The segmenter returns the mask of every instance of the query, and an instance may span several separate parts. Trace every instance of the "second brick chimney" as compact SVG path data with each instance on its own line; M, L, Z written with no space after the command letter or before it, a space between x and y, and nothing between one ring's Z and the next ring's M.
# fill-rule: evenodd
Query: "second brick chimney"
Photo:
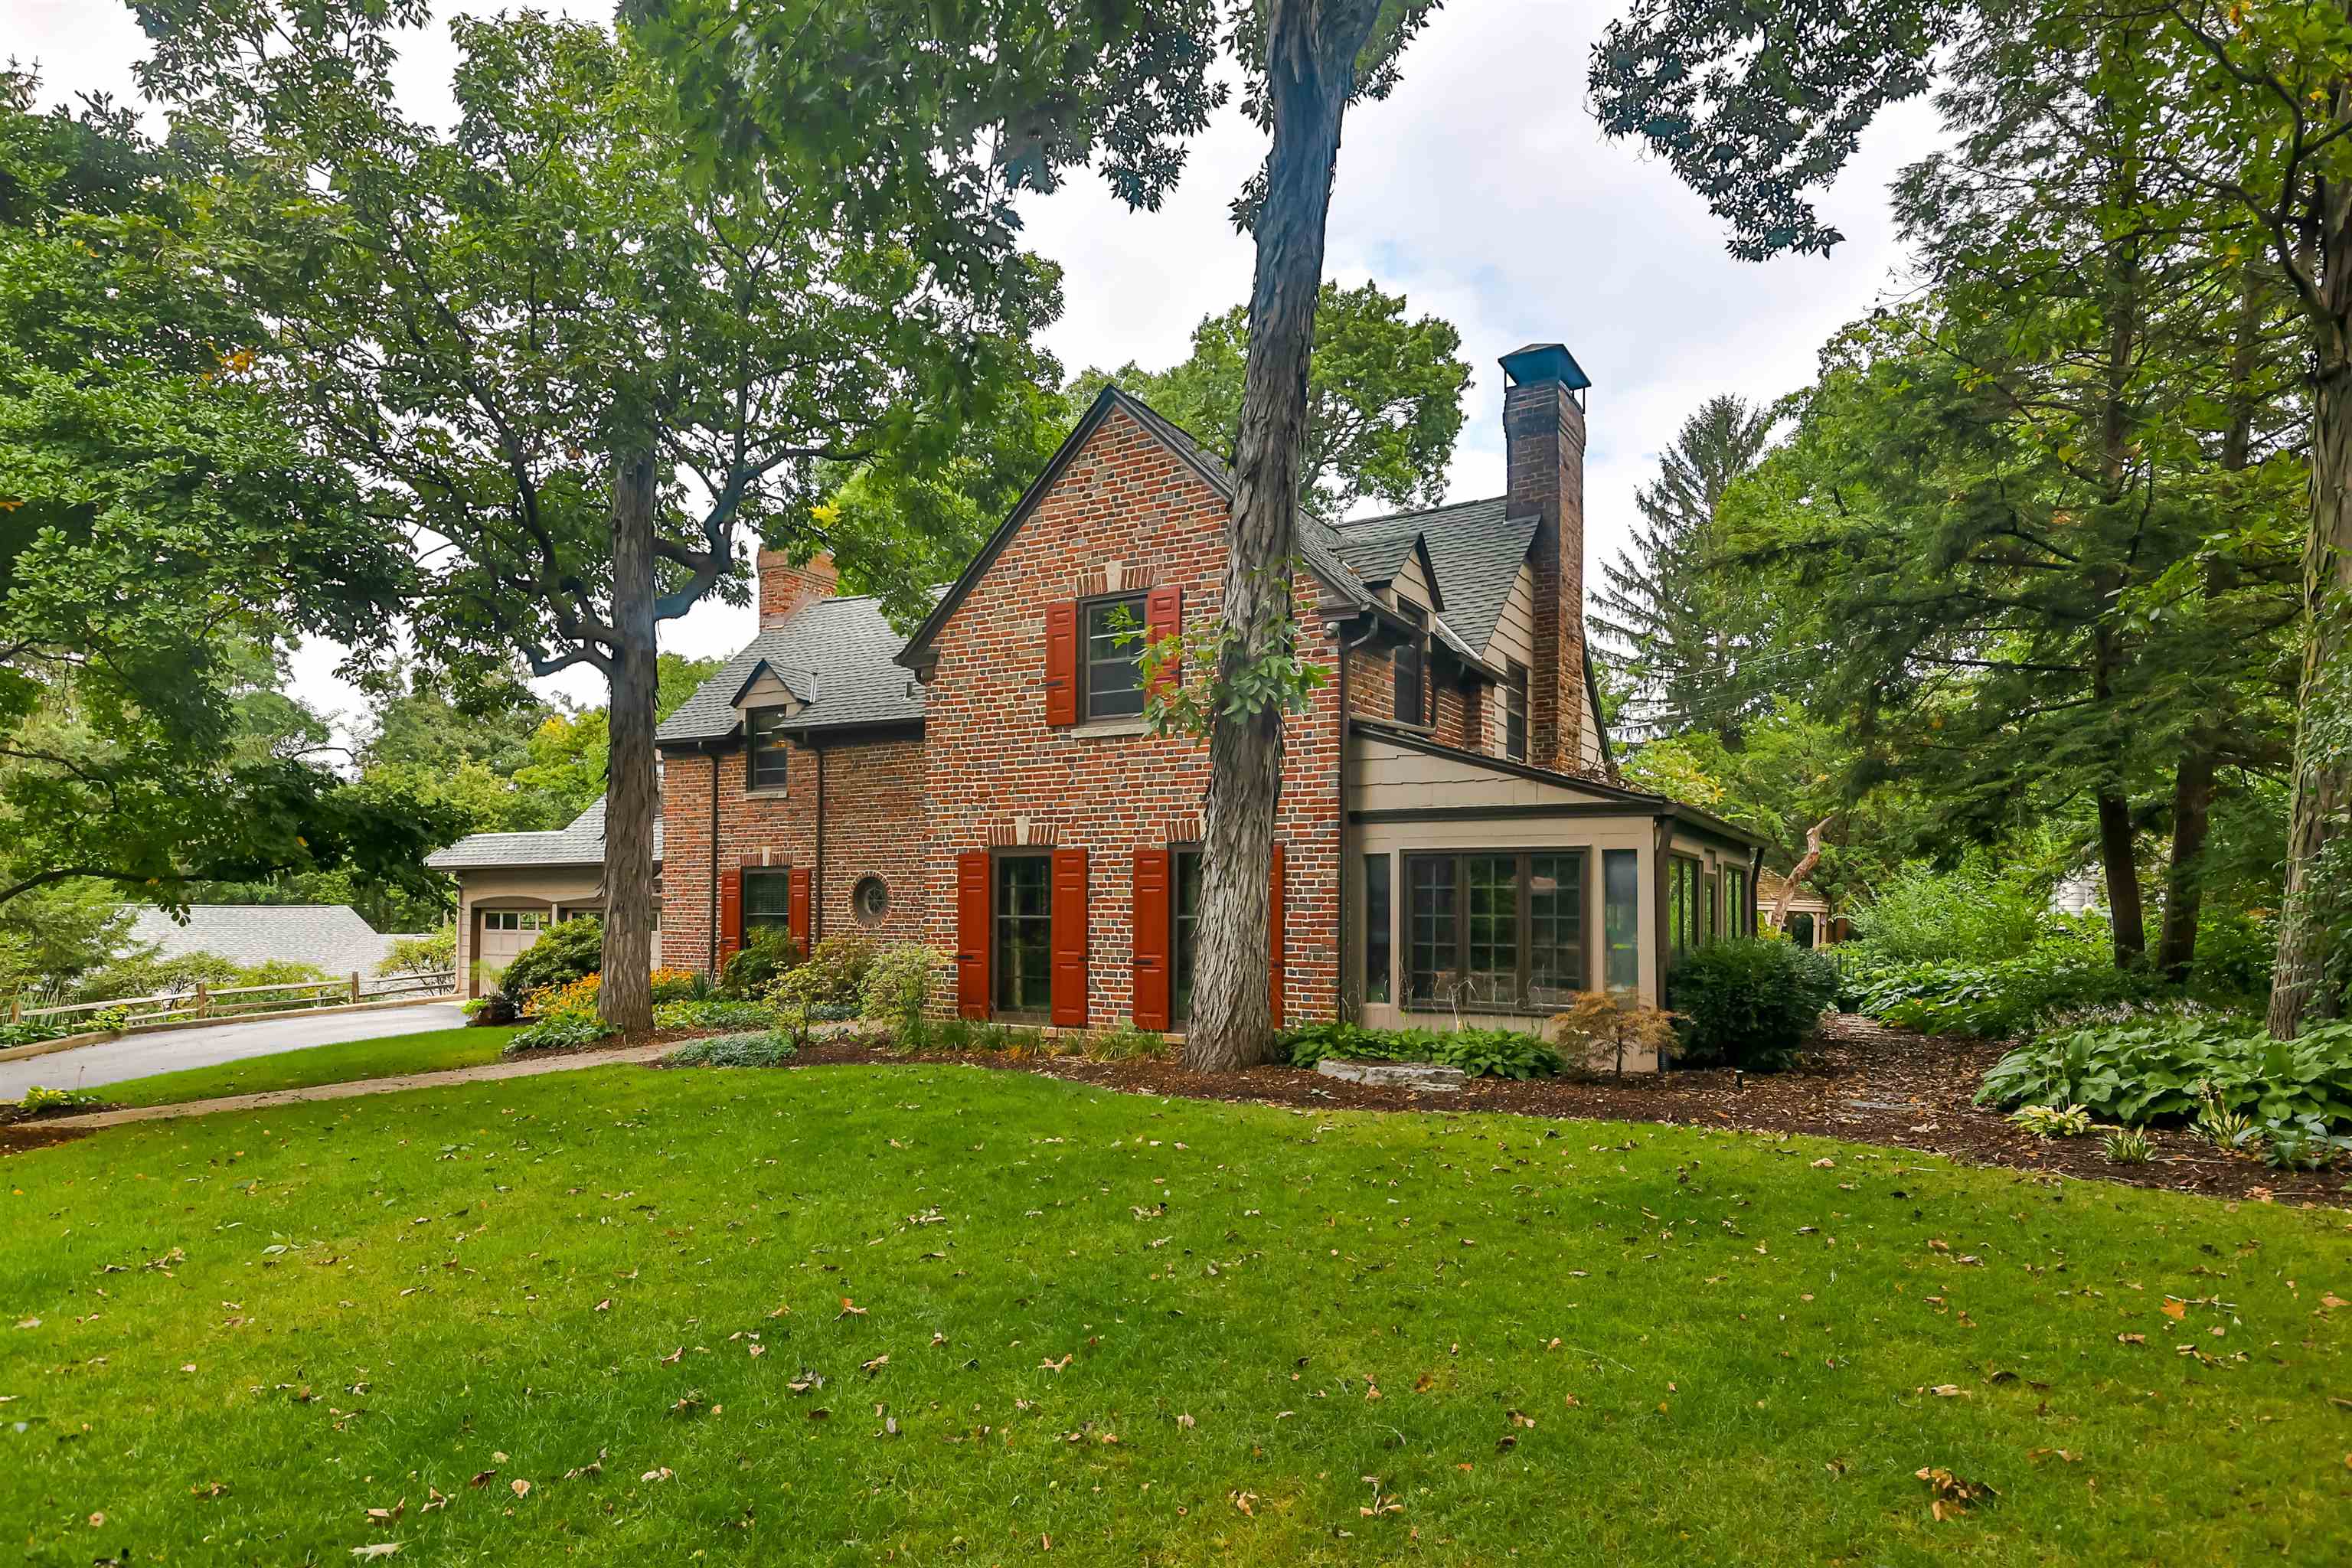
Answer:
M808 604L833 595L837 587L837 573L830 553L817 553L803 564L793 565L784 552L761 548L758 552L760 627L764 630L778 626Z
M1561 344L1530 344L1500 360L1507 377L1504 419L1507 460L1507 512L1511 518L1535 517L1538 525L1530 551L1536 590L1533 662L1529 674L1528 761L1537 766L1580 773L1585 742L1583 572L1583 458L1587 436L1582 393L1591 384Z

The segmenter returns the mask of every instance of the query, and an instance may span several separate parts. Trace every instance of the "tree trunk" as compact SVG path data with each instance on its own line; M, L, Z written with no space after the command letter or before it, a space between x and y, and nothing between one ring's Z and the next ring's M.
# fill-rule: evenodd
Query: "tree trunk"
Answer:
M1790 912L1799 888L1811 875L1821 859L1823 836L1832 818L1824 818L1808 829L1806 852L1795 864L1783 882L1781 893L1775 899L1769 922L1774 930L1785 931Z
M657 680L653 554L656 471L655 455L648 450L625 455L617 465L611 517L613 572L612 616L619 645L610 650L610 741L605 820L605 922L599 1016L624 1034L645 1034L653 1028L650 982L654 892L653 831L658 809L655 744Z
M2146 955L2145 914L2134 848L2134 837L2129 803L2118 794L2102 790L2096 799L2102 867L2110 909L2114 956L2117 968L2129 968L2143 961Z
M1296 510L1316 311L1322 278L1328 203L1354 63L1378 13L1375 5L1274 0L1266 16L1267 89L1272 129L1265 192L1255 223L1256 258L1222 611L1227 639L1217 679L1226 691L1277 645L1284 619L1295 614L1290 574L1296 546ZM1234 1069L1268 1059L1273 1050L1268 937L1270 865L1284 756L1283 713L1277 706L1239 714L1217 703L1210 732L1211 777L1203 810L1203 889L1192 1019L1187 1033L1186 1065L1197 1070Z
M2305 595L2309 623L2301 690L2286 877L2267 1025L2273 1037L2294 1038L2305 1023L2337 1017L2342 998L2328 982L2329 959L2341 940L2330 920L2341 898L2323 863L2352 798L2352 695L2346 688L2345 656L2352 637L2352 363L2341 350L2324 360L2316 388L2311 459L2312 512L2305 552ZM2352 329L2352 279L2330 286L2337 345ZM2352 256L2339 252L2346 270L2352 271ZM2338 237L2340 218L2330 226L2331 237Z
M2172 815L2172 850L2166 879L2165 905L2158 960L2158 967L2173 984L2186 984L2193 965L2198 928L2201 909L2201 858L2208 834L2216 769L2216 753L2210 736L2200 726L2189 735L2177 768Z

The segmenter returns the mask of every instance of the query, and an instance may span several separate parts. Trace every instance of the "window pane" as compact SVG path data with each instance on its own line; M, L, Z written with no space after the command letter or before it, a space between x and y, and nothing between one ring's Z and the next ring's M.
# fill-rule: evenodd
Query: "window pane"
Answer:
M1605 983L1610 990L1638 989L1640 979L1638 850L1610 849L1603 855L1604 906Z
M1465 858L1469 951L1465 1003L1510 1008L1517 1005L1518 955L1518 858L1515 856L1475 856Z
M994 1007L1001 1011L1045 1013L1051 1005L1051 949L1050 862L1044 855L1000 858L996 866L995 900Z
M1407 930L1409 971L1408 998L1409 1002L1451 1001L1458 978L1459 959L1454 860L1449 857L1408 857L1406 863L1408 888Z
M782 731L786 715L782 708L753 709L748 718L748 786L754 789L784 788L787 782L787 752Z
M1709 875L1705 879L1703 894L1704 940L1712 942L1720 935L1717 908L1718 888L1717 876Z
M1177 851L1172 857L1171 920L1172 964L1171 1009L1177 1018L1188 1017L1195 982L1202 861L1198 850Z
M790 881L788 869L746 869L742 872L742 924L746 934L760 929L789 930Z
M1528 671L1514 663L1509 669L1510 680L1505 690L1506 723L1506 757L1511 760L1525 760L1527 753L1527 726L1528 692Z
M1572 994L1585 987L1582 908L1584 862L1581 855L1536 856L1529 860L1528 974L1528 1005L1544 1010L1567 1005Z
M1395 718L1400 723L1419 724L1424 721L1423 696L1423 650L1416 641L1398 646L1393 655Z
M1144 712L1144 690L1141 666L1146 626L1144 599L1139 597L1096 602L1086 610L1086 712L1089 719L1137 717Z
M1392 918L1391 876L1391 860L1388 855L1369 855L1364 858L1365 914L1365 1002L1385 1004L1391 1000L1392 973Z

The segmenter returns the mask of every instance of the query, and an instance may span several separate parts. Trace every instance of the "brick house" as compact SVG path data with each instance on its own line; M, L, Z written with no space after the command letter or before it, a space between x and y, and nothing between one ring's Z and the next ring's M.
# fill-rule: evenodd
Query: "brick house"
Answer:
M869 599L835 597L830 562L760 557L761 633L661 727L665 963L714 967L760 925L782 925L806 943L849 930L926 944L955 960L941 1004L967 1016L1070 1026L1181 1028L1191 991L1206 744L1148 734L1138 643L1123 628L1206 625L1217 616L1233 480L1216 458L1139 401L1108 388L920 627L901 637ZM1295 588L1303 654L1332 673L1288 725L1274 861L1276 1003L1292 1024L1346 1014L1371 1025L1541 1019L1576 991L1604 985L1655 997L1671 956L1719 932L1751 930L1759 838L1703 812L1619 784L1600 722L1582 619L1584 375L1566 349L1550 343L1506 356L1508 489L1493 500L1330 525L1302 518Z

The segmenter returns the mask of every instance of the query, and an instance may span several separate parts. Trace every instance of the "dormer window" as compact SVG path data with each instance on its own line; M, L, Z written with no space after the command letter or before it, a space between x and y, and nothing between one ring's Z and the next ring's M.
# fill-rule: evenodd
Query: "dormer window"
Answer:
M783 731L787 714L782 706L751 709L746 715L747 748L747 789L753 791L782 791L787 785L788 749Z
M1427 691L1427 613L1411 603L1400 603L1399 612L1416 627L1415 633L1398 645L1393 656L1394 686L1393 707L1396 722L1420 726L1429 722Z

